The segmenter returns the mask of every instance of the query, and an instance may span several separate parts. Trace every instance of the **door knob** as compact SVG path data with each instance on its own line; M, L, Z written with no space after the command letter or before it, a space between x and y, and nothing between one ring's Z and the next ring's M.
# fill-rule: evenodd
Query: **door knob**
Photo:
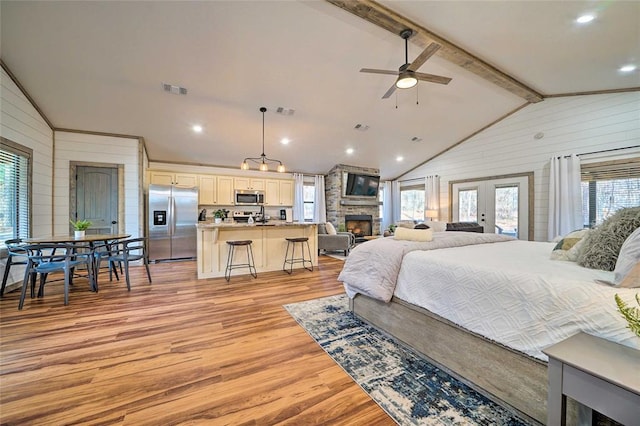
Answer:
M115 224L118 222L114 220L113 221L112 219L111 224Z

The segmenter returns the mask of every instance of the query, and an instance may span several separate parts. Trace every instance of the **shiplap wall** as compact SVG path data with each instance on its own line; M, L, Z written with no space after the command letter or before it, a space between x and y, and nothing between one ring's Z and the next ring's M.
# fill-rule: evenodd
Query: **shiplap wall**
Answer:
M53 131L6 72L2 69L0 84L0 136L31 149L33 153L32 210L32 236L49 235L52 231L52 187ZM21 280L24 273L22 268L12 267L8 282L12 283ZM0 277L4 272L5 258L0 261L1 266Z
M534 171L534 237L538 242L546 239L547 231L549 168L549 160L552 156L585 153L640 145L640 92L550 98L528 106L431 161L400 177L401 182L436 174L440 176L440 220L449 220L449 181ZM581 156L581 162L586 163L640 156L640 148L630 148L614 152ZM542 139L533 138L539 132L545 133Z
M124 210L125 232L135 237L143 235L142 218L143 207L140 202L141 192L141 158L142 152L139 148L139 140L135 138L130 138L55 131L55 165L54 234L67 234L69 230L69 214L70 162L79 162L86 166L92 163L120 165L124 165Z

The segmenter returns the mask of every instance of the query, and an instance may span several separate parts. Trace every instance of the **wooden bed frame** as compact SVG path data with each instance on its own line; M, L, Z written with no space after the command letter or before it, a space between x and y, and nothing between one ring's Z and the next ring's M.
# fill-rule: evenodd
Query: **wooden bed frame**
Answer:
M350 309L359 317L416 350L446 371L486 396L513 409L525 419L535 424L547 424L547 363L511 349L466 330L443 318L424 309L395 298L389 304L362 295L358 295L350 301ZM572 403L567 411L569 417L568 424L576 424L577 404Z

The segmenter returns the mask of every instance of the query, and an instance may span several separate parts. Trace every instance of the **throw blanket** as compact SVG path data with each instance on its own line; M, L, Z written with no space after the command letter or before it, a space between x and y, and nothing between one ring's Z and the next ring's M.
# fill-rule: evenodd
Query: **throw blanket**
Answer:
M414 250L431 250L435 249L515 240L506 235L447 231L434 233L433 241L427 242L419 242L403 240L397 240L391 237L375 239L362 244L353 249L347 259L338 279L343 282L347 295L351 298L360 293L385 302L389 302L393 295L404 255Z

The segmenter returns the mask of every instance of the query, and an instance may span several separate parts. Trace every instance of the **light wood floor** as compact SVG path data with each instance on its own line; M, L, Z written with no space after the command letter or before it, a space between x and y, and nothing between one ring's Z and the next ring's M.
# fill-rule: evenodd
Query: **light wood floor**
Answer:
M78 279L71 290L69 306L63 306L61 283L48 283L44 299L27 299L23 311L17 311L19 292L8 293L0 302L0 424L5 425L29 424L142 425L198 424L229 425L315 424L350 425L395 424L306 333L281 305L341 293L345 290L336 278L342 266L341 261L321 255L320 265L314 272L296 271L290 276L282 272L260 274L257 280L243 276L233 277L229 284L223 279L196 280L195 262L151 264L153 284L148 284L142 268L134 267L131 292L127 292L125 285L101 276L100 293L89 292L86 280Z

